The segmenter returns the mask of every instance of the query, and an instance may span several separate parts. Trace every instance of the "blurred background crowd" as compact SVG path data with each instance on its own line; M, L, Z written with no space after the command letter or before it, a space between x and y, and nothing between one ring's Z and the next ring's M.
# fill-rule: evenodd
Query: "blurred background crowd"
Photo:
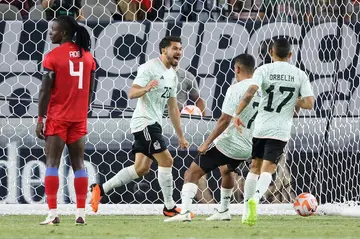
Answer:
M165 21L169 20L184 21L196 21L221 20L246 21L250 19L254 20L273 21L316 22L325 22L336 21L340 13L346 22L357 22L359 19L359 12L360 0L246 0L0 0L0 17L4 20L24 20L28 19L37 20L43 19L50 20L59 15L70 15L81 21L87 20L92 21L140 21L144 20L155 21Z

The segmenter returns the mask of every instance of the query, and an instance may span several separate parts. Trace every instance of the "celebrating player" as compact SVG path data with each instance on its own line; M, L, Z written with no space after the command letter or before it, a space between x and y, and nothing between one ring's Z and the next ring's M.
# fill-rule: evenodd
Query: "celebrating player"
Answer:
M188 148L188 143L184 137L180 123L180 113L177 104L176 96L178 80L175 71L173 67L178 65L182 53L181 38L173 36L169 36L162 39L159 46L161 54L160 57L150 60L138 68L138 73L129 92L129 98L134 99L138 98L137 105L132 117L130 125L135 140L133 144L133 152L135 155L135 161L134 165L124 168L117 173L113 178L103 184L91 184L92 198L91 204L94 212L97 212L101 197L112 189L119 187L147 174L153 161L156 160L158 164L158 181L163 194L164 204L163 215L171 217L179 213L180 209L176 207L173 197L173 180L172 171L173 159L167 148L162 132L161 123L166 104L168 105L169 115L177 134L180 148Z
M262 98L259 107L259 112L255 120L252 155L252 162L250 171L246 178L245 185L244 199L248 204L248 215L245 223L251 226L256 223L257 215L256 207L259 201L268 188L272 179L272 175L276 170L277 164L282 155L287 142L290 138L293 116L295 107L306 109L312 109L314 104L314 98L313 93L309 79L305 72L287 62L291 56L291 45L286 39L280 38L275 41L271 49L272 63L261 66L254 72L253 81L246 93L242 98L236 112L241 117L235 117L235 125L241 131L242 120L241 113L247 109L258 89L262 90Z
M57 194L59 186L58 169L63 149L66 143L68 148L71 164L75 175L74 184L77 202L76 224L85 224L85 204L87 192L88 181L88 177L84 167L84 148L85 142L84 137L87 133L87 116L94 80L95 63L93 57L90 52L90 37L86 29L78 24L72 17L65 16L61 16L54 20L50 33L50 38L53 44L61 44L46 55L43 62L44 72L42 83L39 95L38 114L38 120L36 130L37 137L45 140L46 165L45 190L48 206L50 211L45 221L41 222L40 225L55 224L59 224L60 222L57 212ZM46 114L45 131L43 131L44 125L43 121ZM75 42L72 41L75 35Z
M251 155L251 143L253 127L253 121L257 114L257 107L259 104L260 96L254 97L250 103L252 106L243 111L240 116L243 118L246 125L242 135L235 128L231 121L241 98L252 83L251 77L254 71L255 61L251 55L245 54L241 54L235 58L234 71L235 71L237 83L228 88L222 108L222 115L218 120L215 128L203 144L197 149L201 154L191 164L184 176L184 183L181 194L182 200L182 209L181 213L171 218L165 220L166 222L177 221L191 221L190 207L193 199L198 189L198 180L204 175L220 166L222 178L221 191L221 201L220 206L216 213L206 220L230 220L231 216L229 210L230 199L232 195L232 191L234 184L234 179L231 173L240 163Z

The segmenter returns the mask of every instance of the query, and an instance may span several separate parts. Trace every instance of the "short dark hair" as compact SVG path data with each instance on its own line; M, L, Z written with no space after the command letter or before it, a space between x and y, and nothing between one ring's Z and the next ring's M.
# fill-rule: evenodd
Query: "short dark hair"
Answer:
M181 38L177 36L167 36L165 37L160 41L159 46L160 54L162 53L162 49L170 46L171 44L171 42L175 42L182 43L181 40Z
M253 56L249 54L245 53L244 53L235 57L234 62L234 64L238 64L242 66L244 70L251 73L254 72L255 64L255 60Z
M278 38L273 42L272 47L274 50L274 54L280 58L286 58L290 52L291 50L291 45L287 39L285 38Z

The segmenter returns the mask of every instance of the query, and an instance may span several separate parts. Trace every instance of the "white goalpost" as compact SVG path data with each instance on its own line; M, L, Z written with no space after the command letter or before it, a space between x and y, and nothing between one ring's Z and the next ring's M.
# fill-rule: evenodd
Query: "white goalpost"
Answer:
M130 120L136 101L128 99L127 95L139 65L159 55L158 45L161 39L168 34L180 36L183 43L183 56L179 66L194 74L198 82L201 96L206 101L206 118L183 116L181 121L185 136L192 146L187 150L177 150L177 139L169 119L165 116L163 120L165 136L174 159L174 198L178 206L182 205L180 195L184 172L197 154L197 148L211 132L219 115L226 91L233 81L232 59L245 51L255 57L257 66L269 63L269 42L279 36L289 38L293 49L292 63L306 71L310 78L315 93L316 105L314 111L302 111L294 120L294 125L286 153L280 162L270 187L259 205L259 215L295 215L292 205L295 197L302 192L308 192L314 195L320 204L317 213L323 215L360 216L360 116L360 73L359 62L360 46L359 42L360 24L346 21L348 4L332 5L333 13L331 18L323 17L321 1L304 1L294 0L289 4L275 6L276 17L262 13L262 8L268 9L273 6L258 6L255 1L246 2L236 21L231 15L215 9L210 18L199 12L199 22L175 22L173 18L175 11L165 17L169 21L117 22L87 21L86 27L92 37L92 51L97 62L96 87L89 113L88 130L85 153L85 164L89 177L89 184L96 182L103 183L124 167L132 165L134 158L131 152L132 136L129 129ZM31 20L25 21L3 21L0 25L0 32L2 36L0 66L0 215L45 214L47 209L44 191L45 163L44 142L35 137L38 92L41 82L42 56L56 46L49 43L48 22ZM156 163L148 175L114 191L105 196L99 208L99 215L158 215L162 213L162 194L157 182ZM220 171L216 170L201 179L193 208L194 214L211 214L219 200ZM58 195L59 213L70 214L74 212L75 194L73 184L73 173L70 167L68 154L65 148L59 169L60 187ZM248 163L243 163L234 174L236 181L231 208L232 213L236 215L242 213L244 179L248 172ZM167 10L181 8L175 0ZM88 214L93 214L87 204ZM261 20L255 19L254 16L261 16Z

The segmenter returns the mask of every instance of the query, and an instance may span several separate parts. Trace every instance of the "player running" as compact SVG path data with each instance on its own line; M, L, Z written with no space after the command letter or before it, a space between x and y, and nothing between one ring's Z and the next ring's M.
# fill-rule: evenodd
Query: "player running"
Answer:
M235 128L231 121L241 98L252 83L251 77L254 71L255 61L251 55L245 54L241 54L235 58L234 71L235 71L237 83L228 88L222 108L222 115L218 120L215 128L203 144L197 149L201 154L192 162L189 168L185 173L184 178L184 183L181 194L182 200L182 210L180 214L165 220L165 222L180 221L191 221L190 207L193 199L198 189L198 181L204 175L220 166L222 179L221 188L221 201L220 206L216 213L206 220L231 220L229 209L230 200L232 195L232 190L234 186L234 179L231 173L244 160L251 156L251 143L253 127L253 122L257 114L257 108L259 104L260 95L254 97L250 103L252 107L249 107L241 113L240 117L244 119L245 127L242 136Z
M61 16L54 20L50 33L50 38L53 44L61 44L47 54L43 61L44 73L41 87L39 95L38 114L38 120L36 128L36 136L45 140L46 166L45 185L45 192L49 209L49 213L45 220L40 225L55 224L59 224L60 220L57 211L57 195L59 184L58 169L63 149L66 143L68 148L71 165L75 174L74 184L77 202L76 224L85 225L85 205L88 183L88 176L84 167L84 154L85 136L87 133L87 114L95 78L94 73L96 66L93 57L90 52L90 37L86 29L78 24L72 17L65 16ZM46 114L45 128L44 132L44 118ZM72 41L75 35L75 42Z
M271 49L272 63L261 66L254 73L252 84L242 98L236 112L239 117L235 117L235 125L241 132L242 119L241 114L251 106L251 102L259 88L262 92L262 98L259 107L259 112L255 120L252 155L252 162L250 171L246 178L245 185L244 199L248 204L248 215L245 223L251 226L255 224L257 219L257 205L259 201L268 188L272 179L272 175L276 170L276 166L282 155L285 147L290 137L294 111L295 107L306 109L312 109L314 104L314 96L310 82L306 73L288 62L291 55L291 45L286 39L282 38L275 41Z
M180 113L177 104L176 96L178 80L174 68L178 65L182 52L181 38L173 36L169 36L162 39L159 46L161 54L160 57L150 60L145 63L138 68L138 73L129 92L129 98L134 99L138 98L137 104L130 123L131 131L134 136L133 151L135 155L135 161L134 165L124 168L108 181L103 184L94 184L89 187L92 192L92 199L91 204L94 212L98 212L98 205L103 195L107 193L112 189L125 185L136 179L146 175L149 171L153 160L156 160L158 164L158 181L162 191L164 203L163 215L171 217L179 213L180 209L176 207L173 197L173 178L172 171L173 159L167 148L162 132L162 118L166 105L168 105L169 115L177 135L180 148L187 148L189 144L185 139L180 124Z

